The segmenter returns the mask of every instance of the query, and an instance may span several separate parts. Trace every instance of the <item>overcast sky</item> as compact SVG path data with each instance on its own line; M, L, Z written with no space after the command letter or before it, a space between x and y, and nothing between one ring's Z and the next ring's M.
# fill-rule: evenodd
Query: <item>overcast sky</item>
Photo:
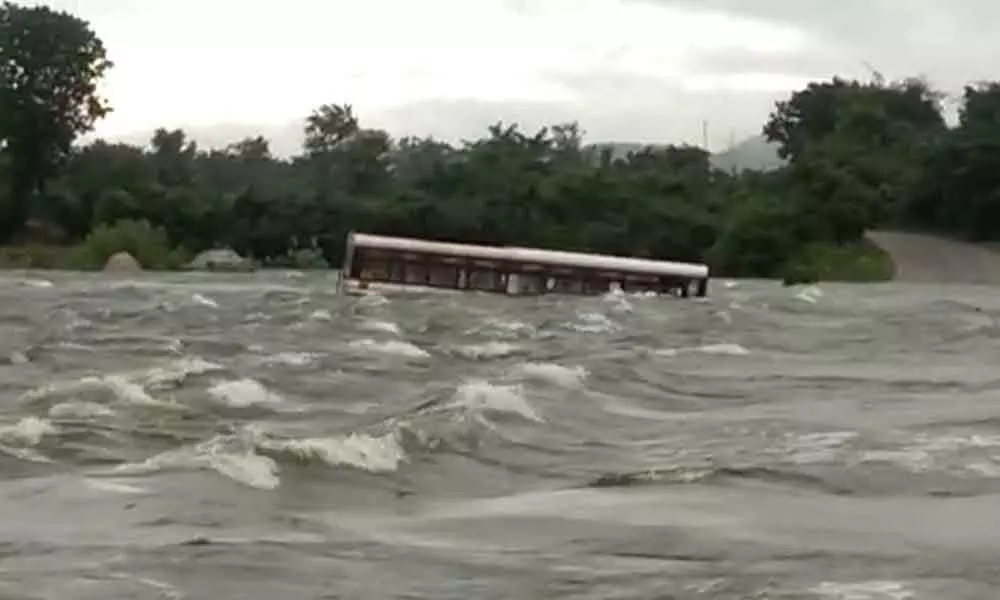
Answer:
M279 151L297 146L301 118L322 102L351 102L366 126L385 127L395 134L430 134L449 139L475 137L496 119L515 120L533 128L546 122L578 120L591 140L701 143L702 121L708 121L712 150L757 132L774 102L811 79L825 79L834 73L866 78L866 61L890 77L922 75L952 93L967 81L1000 76L1000 43L989 27L1000 18L1000 2L993 0L676 0L120 0L54 0L47 3L90 20L116 64L105 87L116 112L98 126L98 135L144 140L155 126L184 127L206 144L220 144L258 131L274 138Z

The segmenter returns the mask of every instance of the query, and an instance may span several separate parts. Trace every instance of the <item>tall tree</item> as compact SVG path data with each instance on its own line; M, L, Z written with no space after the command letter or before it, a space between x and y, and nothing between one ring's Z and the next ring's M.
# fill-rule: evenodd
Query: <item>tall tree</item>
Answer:
M304 148L307 155L313 156L328 153L338 148L341 144L355 135L359 130L359 124L351 105L325 104L316 109L306 120Z
M0 145L10 157L9 174L10 195L0 219L0 236L7 237L22 224L33 208L30 204L31 196L44 196L45 185L68 154L72 143L81 134L91 130L95 122L110 111L109 105L97 92L98 83L112 64L101 41L87 22L73 15L43 6L24 7L5 1L0 7Z

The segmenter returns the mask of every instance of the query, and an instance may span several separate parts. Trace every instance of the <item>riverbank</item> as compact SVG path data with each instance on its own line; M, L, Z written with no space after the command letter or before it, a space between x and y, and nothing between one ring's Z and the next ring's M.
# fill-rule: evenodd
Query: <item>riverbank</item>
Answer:
M110 256L122 250L134 256L144 269L158 271L183 271L194 257L182 250L172 249L159 243L146 244L136 241L123 245L92 240L76 245L58 245L33 243L0 247L0 269L25 269L83 271L101 270ZM875 282L892 280L895 269L892 260L882 248L867 240L862 243L842 247L812 246L789 264L785 278L800 282L823 281L858 282ZM305 270L325 270L331 267L316 251L302 251L296 254L265 262L257 267ZM713 276L726 277L721 271Z
M811 283L820 281L862 283L886 282L894 279L896 267L891 256L886 250L866 238L860 242L841 246L823 245L809 245L785 267L782 277L786 284Z
M896 266L894 280L903 282L955 284L981 284L1000 285L1000 255L996 245L967 242L933 234L895 231L873 231L868 234L868 239L887 253Z

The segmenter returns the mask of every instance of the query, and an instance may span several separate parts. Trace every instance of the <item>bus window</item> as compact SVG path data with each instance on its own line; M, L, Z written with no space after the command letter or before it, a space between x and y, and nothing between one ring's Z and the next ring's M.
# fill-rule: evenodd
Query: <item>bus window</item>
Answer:
M436 265L429 268L429 279L428 283L435 286L448 287L457 287L459 274L457 266L441 265Z
M409 262L405 264L404 283L423 284L427 283L429 274L427 266L420 263Z
M506 288L506 280L500 272L494 270L474 269L469 271L468 276L468 289L503 292Z

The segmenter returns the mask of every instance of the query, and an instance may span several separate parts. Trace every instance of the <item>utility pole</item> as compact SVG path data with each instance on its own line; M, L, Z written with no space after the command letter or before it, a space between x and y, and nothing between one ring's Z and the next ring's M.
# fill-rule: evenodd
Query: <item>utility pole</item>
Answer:
M709 127L709 122L706 120L702 120L702 146L705 151L709 151L708 131Z

